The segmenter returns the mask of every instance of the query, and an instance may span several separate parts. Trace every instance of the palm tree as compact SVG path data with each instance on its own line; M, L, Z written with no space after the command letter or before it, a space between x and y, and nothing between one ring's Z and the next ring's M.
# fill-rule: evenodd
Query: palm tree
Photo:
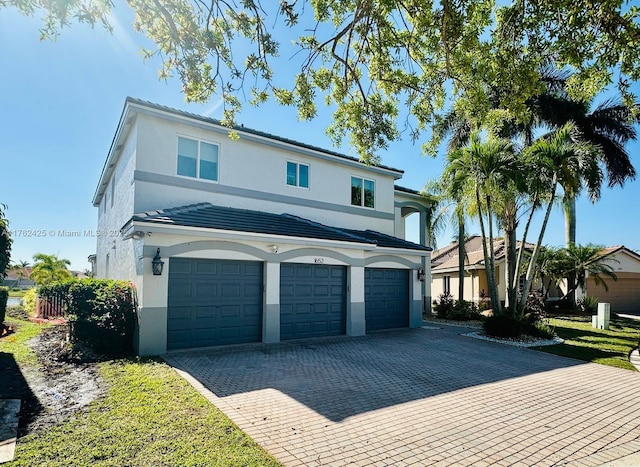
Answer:
M422 196L430 202L430 208L427 212L427 237L434 250L437 246L436 236L443 231L449 221L453 221L456 225L458 230L458 253L459 257L458 270L458 301L464 300L464 275L466 251L466 246L464 242L465 236L465 211L462 199L456 199L455 195L450 192L447 185L442 180L438 181L432 180L426 184L422 192Z
M37 285L46 285L50 283L67 279L71 279L72 275L68 268L71 263L66 259L61 259L56 256L58 255L48 255L39 253L32 256L35 262L31 272L30 277Z
M621 186L628 180L635 179L636 172L630 160L629 154L625 148L625 144L638 138L634 125L640 117L633 114L633 109L616 100L607 100L591 111L594 102L582 102L571 100L564 89L568 75L554 93L549 93L539 96L538 117L552 128L557 128L571 121L577 129L576 140L590 143L598 147L598 159L605 168L609 187ZM566 192L563 199L565 218L565 242L567 247L576 243L576 202L577 192ZM573 291L569 296L570 303L575 306L575 295ZM570 284L575 281L575 277L571 276L567 278ZM634 106L637 110L640 106L637 102Z
M25 269L25 268L29 266L30 264L28 261L22 260L17 263L15 263L13 269L17 271L18 280L15 287L19 288L20 286L21 280L26 276Z
M547 205L545 214L539 236L527 269L523 291L520 302L520 308L524 309L534 275L536 262L542 246L542 242L548 221L556 195L558 185L562 187L565 193L578 193L586 186L590 198L595 201L599 198L603 175L598 163L599 149L593 145L579 140L575 135L576 130L573 124L568 124L560 129L538 139L524 151L529 165L529 172L537 174L539 186L549 190L546 197Z
M500 197L502 187L509 178L515 159L511 143L507 140L489 137L483 142L478 133L473 133L467 146L453 151L448 154L447 160L442 179L446 183L451 194L461 200L468 200L468 204L475 203L473 208L479 220L482 238L488 289L494 311L498 314L502 311L497 289L495 271L494 225L495 221L494 201Z
M585 295L587 294L587 277L593 278L595 285L602 285L608 292L608 287L602 276L605 276L616 281L617 277L612 267L606 263L613 260L603 254L603 247L590 244L584 246L572 244L563 250L567 260L567 264L571 269L575 277L575 282L567 285L573 293L578 287L582 289Z
M537 260L536 269L534 273L534 278L539 280L542 284L544 297L547 298L552 285L558 286L565 277L565 272L568 270L567 265L567 258L564 253L564 249L555 247L544 246L540 249Z

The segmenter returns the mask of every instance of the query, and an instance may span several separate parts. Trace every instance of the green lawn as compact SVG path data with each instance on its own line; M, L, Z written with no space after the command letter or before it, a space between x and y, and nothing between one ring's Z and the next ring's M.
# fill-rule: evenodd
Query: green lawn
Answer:
M25 295L26 291L27 290L21 290L17 291L11 290L9 292L9 297L16 297L21 298Z
M87 408L66 421L49 429L30 434L18 440L15 461L4 464L8 467L46 465L50 467L75 465L114 466L274 466L281 465L238 428L221 412L198 393L162 361L130 359L99 363L99 370L109 387L107 394L94 402ZM16 359L22 363L31 364L34 357L24 350L27 335L33 335L34 328L21 326L12 342L0 344L0 352L17 352Z
M9 317L7 317L4 323L14 328L15 333L11 334L0 340L0 352L11 353L18 364L25 365L37 366L37 358L34 352L26 345L26 341L36 336L46 325L38 324Z
M638 346L638 342L640 335L640 321L620 318L611 320L609 331L592 328L590 317L574 317L552 318L549 322L559 336L566 341L562 344L535 348L538 350L554 354L636 371L635 367L628 360L629 353Z

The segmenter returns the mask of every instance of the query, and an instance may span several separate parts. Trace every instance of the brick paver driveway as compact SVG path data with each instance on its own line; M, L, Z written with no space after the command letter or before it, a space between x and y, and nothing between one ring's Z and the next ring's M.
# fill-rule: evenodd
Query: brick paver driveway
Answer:
M283 344L172 353L165 358L230 418L286 466L347 465L476 465L599 465L640 451L640 373L557 357L543 353L459 336L466 329L444 326L440 329L416 329L380 333L358 338L340 338Z

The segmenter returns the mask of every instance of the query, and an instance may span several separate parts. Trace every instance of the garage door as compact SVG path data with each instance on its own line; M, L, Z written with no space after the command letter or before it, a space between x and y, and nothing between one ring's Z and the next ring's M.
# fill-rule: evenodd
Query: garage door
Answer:
M281 267L280 290L280 320L281 340L346 334L346 267L326 265L282 263Z
M168 310L167 329L167 350L198 347L254 342L262 341L262 262L177 258L171 258L169 264Z
M598 298L600 303L611 303L611 311L622 313L631 313L636 314L640 313L640 274L622 272L617 274L617 282L607 277L602 277L608 287L608 292L602 285L596 285L593 279L589 278L587 284L587 294Z
M409 269L395 269L365 268L365 307L366 331L409 327Z

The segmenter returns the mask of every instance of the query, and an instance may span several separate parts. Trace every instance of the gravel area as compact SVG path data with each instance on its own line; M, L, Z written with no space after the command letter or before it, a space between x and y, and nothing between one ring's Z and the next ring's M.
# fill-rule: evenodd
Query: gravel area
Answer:
M527 336L523 336L519 338L496 338L487 336L479 332L471 332L469 333L461 334L462 336L494 342L519 347L536 347L560 344L564 342L563 339L556 337L552 339L544 339Z

